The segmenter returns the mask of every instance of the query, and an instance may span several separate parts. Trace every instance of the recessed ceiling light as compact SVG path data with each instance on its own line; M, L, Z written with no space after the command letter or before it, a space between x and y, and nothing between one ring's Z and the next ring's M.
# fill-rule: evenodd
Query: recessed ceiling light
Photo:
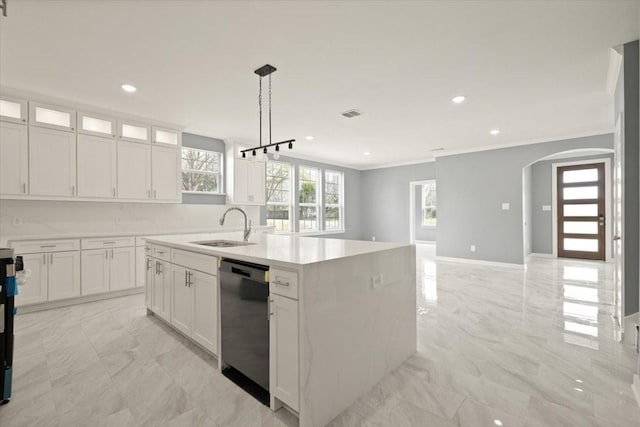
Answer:
M126 92L132 93L136 91L138 89L134 86L129 84L124 84L120 87Z
M503 424L501 420L497 419L495 419L494 422L495 425L498 426L503 426Z
M583 392L584 390L580 388L576 387L573 389L578 392Z
M453 103L459 104L465 101L465 96L460 95L455 97L452 100Z
M494 136L499 134L500 132L500 130L498 129L492 129L490 132L491 135L495 135Z
M371 152L367 151L363 153L365 156L370 156L371 154Z
M310 141L314 139L314 137L312 136L305 136L305 139Z

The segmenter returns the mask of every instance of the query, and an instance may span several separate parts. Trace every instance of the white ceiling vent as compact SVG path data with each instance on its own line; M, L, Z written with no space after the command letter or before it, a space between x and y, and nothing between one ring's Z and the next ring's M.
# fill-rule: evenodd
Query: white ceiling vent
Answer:
M353 118L362 115L362 112L359 111L355 109L351 109L340 114L343 116L347 118Z

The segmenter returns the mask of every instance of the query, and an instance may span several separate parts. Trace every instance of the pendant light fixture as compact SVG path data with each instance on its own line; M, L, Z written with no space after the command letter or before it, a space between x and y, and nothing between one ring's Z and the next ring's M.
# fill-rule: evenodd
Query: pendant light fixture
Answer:
M260 129L259 134L259 146L242 150L241 151L243 159L245 158L247 152L251 152L253 156L256 156L258 151L262 151L264 154L268 154L268 147L275 147L275 151L279 153L281 144L288 144L288 148L292 150L295 139L291 139L278 142L272 143L272 138L271 99L271 74L277 70L276 68L268 64L267 64L253 71L259 76L259 95L258 99L259 113L259 125ZM268 77L268 111L269 133L269 139L268 144L263 145L262 140L263 129L262 122L262 80L264 77Z

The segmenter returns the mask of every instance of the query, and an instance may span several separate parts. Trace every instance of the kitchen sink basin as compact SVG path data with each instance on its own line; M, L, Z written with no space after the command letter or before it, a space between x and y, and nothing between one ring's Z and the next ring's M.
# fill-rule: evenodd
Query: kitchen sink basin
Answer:
M218 240L211 240L209 241L202 241L190 242L193 244L214 247L219 247L223 248L232 247L254 245L255 243L244 242L242 241Z

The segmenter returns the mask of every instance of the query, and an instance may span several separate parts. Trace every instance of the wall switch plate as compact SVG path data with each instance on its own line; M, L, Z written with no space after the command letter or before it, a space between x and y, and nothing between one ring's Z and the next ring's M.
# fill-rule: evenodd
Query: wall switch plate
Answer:
M372 276L372 288L375 289L380 288L384 286L383 274L379 274L379 275Z
M470 245L470 250L471 252L475 252L476 248L475 245Z
M23 224L23 220L22 217L13 217L13 225L15 226L19 226Z
M551 211L552 209L551 210L551 205L542 205L542 211Z
M510 204L506 202L503 202L502 205L502 210L509 210L510 208Z

